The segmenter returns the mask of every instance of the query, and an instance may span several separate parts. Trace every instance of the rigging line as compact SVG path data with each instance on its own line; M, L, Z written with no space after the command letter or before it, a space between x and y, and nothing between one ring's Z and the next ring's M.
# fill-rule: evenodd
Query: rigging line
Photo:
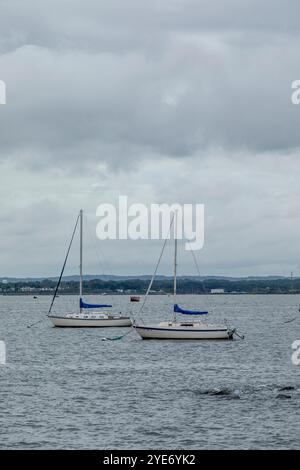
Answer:
M101 341L118 340L122 339L128 335L135 331L132 326L131 326L129 331L124 334L119 336L109 337L101 337Z
M282 322L285 323L290 323L294 321L297 317L293 317L295 318Z
M87 227L89 235L94 247L98 261L99 265L103 271L103 263L100 258L99 253L97 246L95 242L95 238L92 235L87 218L85 223ZM107 261L104 256L102 250L101 252L101 256L104 262L107 266L109 274L112 275L112 272L108 262Z
M40 323L45 319L43 318L41 319L40 319L37 321L29 325L27 325L27 328L31 328L31 327L36 325ZM38 299L39 298L35 299L35 304L36 302L39 308L40 308L41 305Z
M138 316L140 316L142 312L143 308L145 304L150 291L153 283L156 276L157 271L168 239L173 225L175 213L173 213L168 232L163 244L163 246L159 256L158 261L156 265L155 270L153 274L149 285L144 298L140 309L137 315ZM133 323L135 323L135 319L133 316Z
M204 281L205 280L201 280L201 274L199 266L197 261L196 256L189 241L186 242L190 248L189 252L190 251L192 255L196 268L199 278L203 286L204 290L204 294L206 294L205 286Z
M48 317L50 315L56 296L59 288L64 271L69 254L73 241L77 227L80 216L80 214L79 214L76 221L74 229L72 235L71 239L67 252L62 269L60 275L52 300L48 313Z
M189 244L190 250L190 251L192 254L194 261L199 277L201 278L201 275L199 267L195 254L189 241L187 241L188 246Z
M102 269L103 264L101 260L99 255L99 251L100 251L104 262L107 266L108 273L112 276L112 271L108 262L107 261L107 260L103 254L103 253L100 249L98 252L97 246L95 242L95 237L93 237L92 232L89 225L88 221L86 219L86 224L90 238L93 244L95 250L99 265L103 272L103 267ZM102 341L108 340L121 339L129 333L125 333L124 335L110 338L103 337Z

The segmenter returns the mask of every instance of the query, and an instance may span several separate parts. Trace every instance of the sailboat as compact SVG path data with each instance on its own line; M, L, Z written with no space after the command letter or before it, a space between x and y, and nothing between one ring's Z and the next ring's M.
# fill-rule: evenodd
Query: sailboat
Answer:
M80 210L73 232L61 273L56 287L48 313L48 317L52 322L55 327L127 327L133 325L130 317L119 314L111 313L109 309L113 306L112 305L106 304L92 304L86 303L83 299L83 211ZM79 308L77 312L69 313L63 316L55 315L51 314L52 309L59 287L70 250L78 224L80 221L80 269L79 292Z
M174 248L174 273L173 296L174 300L173 311L173 317L171 321L166 321L158 323L142 324L137 324L134 322L133 327L142 339L178 339L182 340L223 339L232 339L236 329L228 327L226 324L212 324L200 321L177 320L177 314L189 316L203 316L209 313L206 311L197 311L184 309L179 306L176 301L177 287L177 214L175 214ZM149 293L163 252L162 251L153 276L150 282L144 301L143 306ZM170 226L170 230L174 220L174 215ZM164 250L166 239L165 241L163 249Z

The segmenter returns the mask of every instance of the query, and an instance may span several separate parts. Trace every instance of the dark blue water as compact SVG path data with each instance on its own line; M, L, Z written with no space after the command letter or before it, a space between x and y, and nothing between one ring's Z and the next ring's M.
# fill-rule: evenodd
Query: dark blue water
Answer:
M49 304L49 297L40 297L37 301L30 297L0 297L0 339L5 340L7 348L7 366L0 366L1 391L0 410L0 446L4 449L106 449L110 448L133 449L160 449L164 448L197 449L230 448L249 449L300 448L300 367L291 364L292 341L300 338L299 296L246 296L212 296L208 299L192 296L184 296L178 300L185 307L198 307L209 302L212 321L225 317L247 336L244 340L218 342L202 341L142 341L134 332L120 341L101 341L101 337L118 334L125 329L54 329L46 318L36 327L28 329L27 325L43 316ZM151 296L145 310L144 319L163 319L168 317L172 299L166 296ZM76 297L61 297L57 301L57 311L71 310L76 304ZM117 308L130 306L126 297L119 296L113 298L107 297L104 301L112 301ZM279 391L284 386L293 386L293 391ZM296 316L296 320L290 323L283 322ZM137 310L140 304L134 304L133 308Z

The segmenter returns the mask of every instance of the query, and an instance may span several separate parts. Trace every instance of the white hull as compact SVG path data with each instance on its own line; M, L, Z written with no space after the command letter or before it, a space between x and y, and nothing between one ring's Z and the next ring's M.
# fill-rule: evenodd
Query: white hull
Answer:
M49 318L52 322L55 327L128 327L132 325L131 319L128 317L102 318L98 319L86 318L64 317L49 316Z
M134 325L135 329L142 339L175 339L188 340L227 339L232 339L234 331L224 325L213 325L197 323L191 324L188 326L177 323L161 323L154 325Z

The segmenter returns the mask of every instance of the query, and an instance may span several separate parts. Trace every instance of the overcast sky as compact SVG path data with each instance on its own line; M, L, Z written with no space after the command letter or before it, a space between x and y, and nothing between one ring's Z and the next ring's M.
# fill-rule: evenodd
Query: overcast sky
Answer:
M197 254L202 274L234 275L300 275L299 253L300 235L300 107L291 103L291 82L300 78L299 0L264 0L164 0L148 2L139 0L18 0L0 0L0 79L7 83L7 105L0 105L0 276L39 276L58 275L76 217L81 207L85 210L93 237L96 230L96 207L102 202L116 202L119 194L128 195L130 202L159 203L205 203L205 247ZM85 273L139 274L152 272L159 253L161 241L90 241L86 234ZM191 255L181 249L179 261L179 274L196 274ZM160 268L160 273L171 274L171 253L167 251ZM76 243L68 267L68 273L77 273L78 257Z

